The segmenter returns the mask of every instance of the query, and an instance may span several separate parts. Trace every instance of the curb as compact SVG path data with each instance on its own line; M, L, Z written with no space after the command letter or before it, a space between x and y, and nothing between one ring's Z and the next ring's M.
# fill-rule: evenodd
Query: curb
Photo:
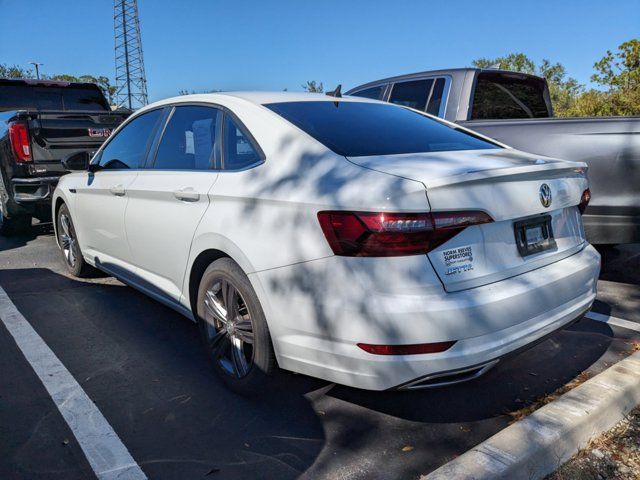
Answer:
M419 480L482 479L514 479L531 480L540 479L555 471L590 441L594 437L611 428L625 417L640 401L640 351L626 358L523 419L506 428L460 456Z

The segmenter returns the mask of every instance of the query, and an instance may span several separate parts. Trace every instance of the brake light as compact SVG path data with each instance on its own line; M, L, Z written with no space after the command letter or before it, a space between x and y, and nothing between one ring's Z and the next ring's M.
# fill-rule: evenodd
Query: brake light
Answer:
M493 220L488 214L478 211L423 213L383 213L363 212L323 211L318 213L318 219L324 234L334 253L341 256L383 257L425 254L452 238L469 226L492 222Z
M368 353L379 355L410 355L415 354L438 353L446 351L456 343L455 341L446 341L448 342L443 342L420 344L396 345L377 345L358 343L357 346Z
M16 161L21 163L24 162L28 162L32 161L29 138L28 126L23 122L12 122L9 126L9 139Z
M578 207L581 214L584 214L585 211L591 198L591 196L590 189L586 189L582 194L580 202Z

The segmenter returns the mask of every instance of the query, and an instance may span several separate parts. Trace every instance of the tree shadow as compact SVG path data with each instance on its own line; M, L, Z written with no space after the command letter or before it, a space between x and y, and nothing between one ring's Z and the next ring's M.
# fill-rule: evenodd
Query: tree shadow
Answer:
M524 406L559 387L596 362L612 343L612 332L605 324L581 324L556 334L538 346L502 363L486 376L469 383L436 390L405 392L370 392L331 384L317 379L282 371L275 375L271 392L258 398L242 398L228 391L215 377L193 323L169 309L126 286L74 280L45 269L26 268L0 271L0 283L16 305L92 398L150 478L200 478L213 471L225 478L336 478L411 478L427 472L502 429L510 419L505 413ZM415 454L401 451L406 444L416 448Z

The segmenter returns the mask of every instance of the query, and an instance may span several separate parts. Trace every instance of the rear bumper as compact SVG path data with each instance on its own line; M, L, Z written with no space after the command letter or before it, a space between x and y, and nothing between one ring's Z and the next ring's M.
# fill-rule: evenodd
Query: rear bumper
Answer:
M335 257L319 261L333 263L331 274L324 278L318 277L318 270L306 268L305 277L300 278L300 265L249 275L259 294L268 320L279 364L283 368L359 388L374 390L402 388L442 375L468 372L472 375L507 355L529 346L578 319L591 307L596 295L596 284L600 267L600 257L593 247L588 245L578 253L550 265L492 284L453 293L446 293L442 287L409 290L405 293L383 294L362 288L355 276L349 285L335 273ZM445 352L432 354L387 356L370 354L357 347L356 343L388 344L431 343L456 339L454 346ZM293 292L286 287L293 278L322 285L325 290L315 291L310 287L305 292ZM390 269L381 277L388 285L395 276ZM348 297L336 308L336 298L341 292ZM277 272L293 268L295 272ZM353 298L361 288L360 298Z
M15 203L20 204L30 204L50 201L53 192L59 180L60 176L48 176L46 177L16 178L11 179L11 186Z

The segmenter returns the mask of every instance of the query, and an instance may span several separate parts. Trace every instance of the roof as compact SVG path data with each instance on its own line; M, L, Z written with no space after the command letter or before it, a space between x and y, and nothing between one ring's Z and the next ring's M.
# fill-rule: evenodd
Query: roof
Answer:
M298 102L309 101L321 101L334 102L338 101L359 102L377 102L374 100L357 97L336 98L323 93L291 92L278 91L274 92L266 91L239 91L235 92L222 92L198 94L185 95L168 98L149 105L151 107L181 102L205 102L218 103L225 100L238 99L257 105L263 105L271 103Z

